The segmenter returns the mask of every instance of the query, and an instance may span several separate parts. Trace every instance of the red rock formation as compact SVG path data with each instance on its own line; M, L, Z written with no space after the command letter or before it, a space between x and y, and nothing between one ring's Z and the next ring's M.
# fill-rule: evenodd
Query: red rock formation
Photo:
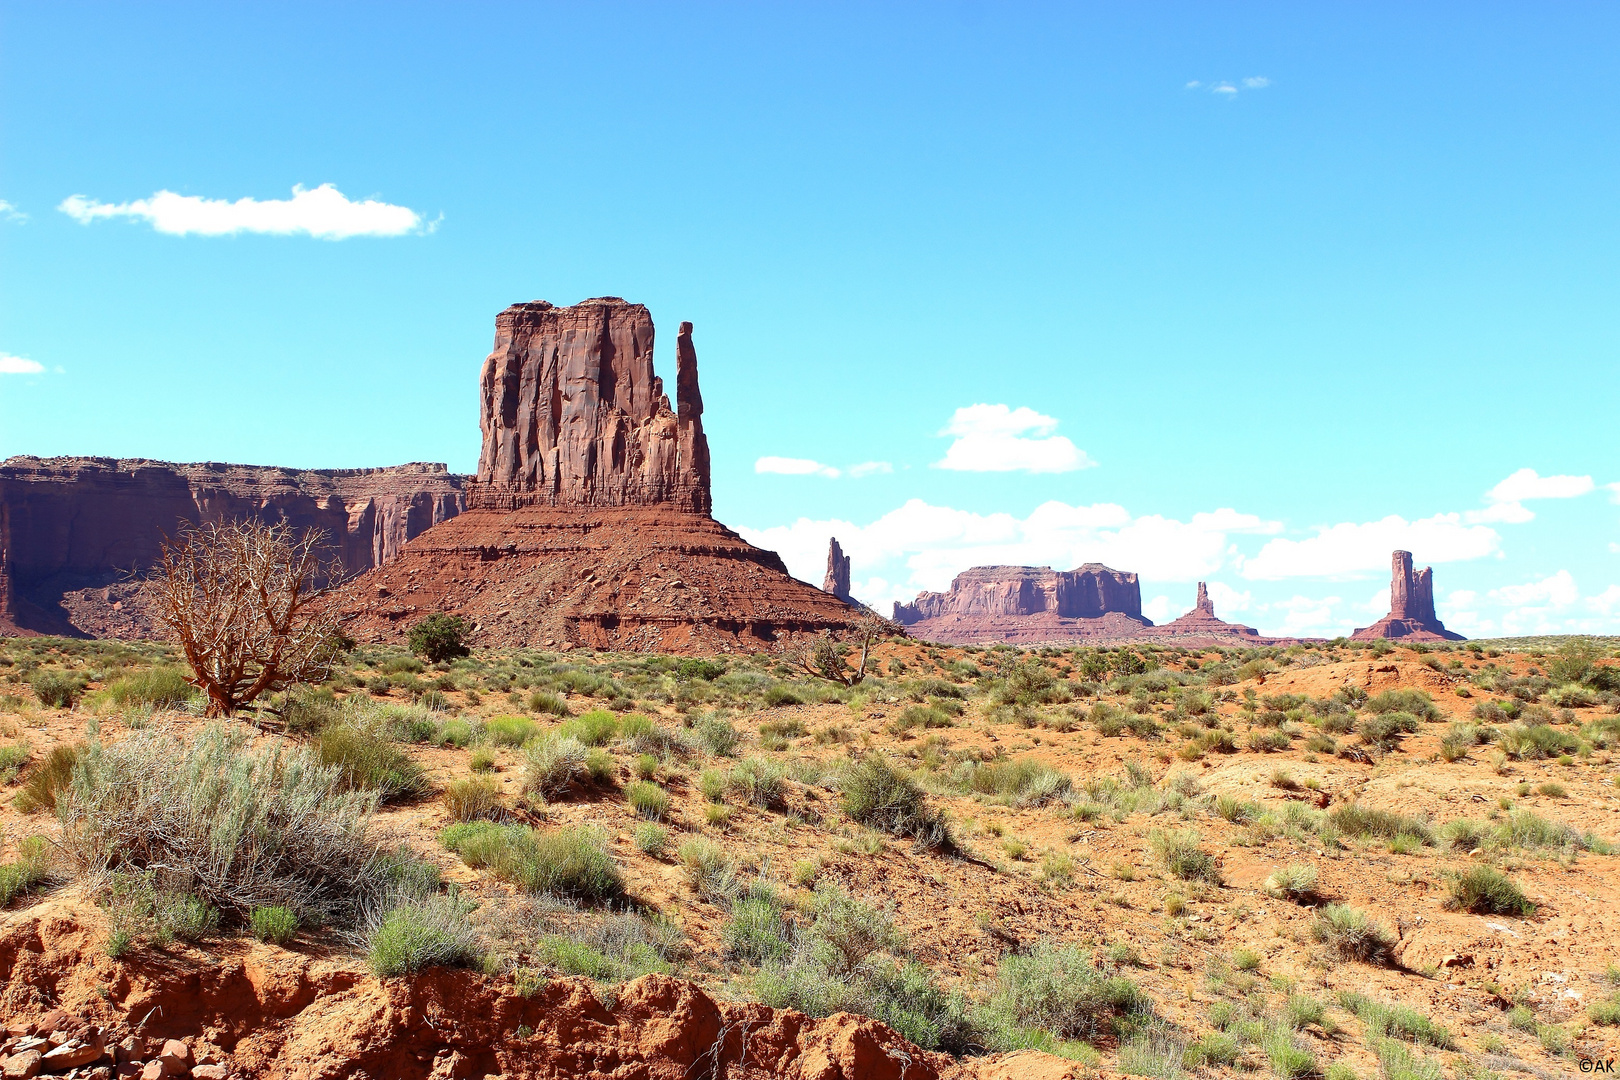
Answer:
M1167 624L1152 628L1153 637L1175 639L1177 644L1191 645L1269 644L1278 639L1262 638L1256 629L1243 625L1229 623L1218 618L1204 582L1198 582L1195 609Z
M836 538L830 538L827 569L822 588L826 592L850 603L855 603L850 593L851 560L844 553Z
M1000 641L1024 643L1079 639L1124 640L1139 637L1153 624L1141 615L1140 585L1135 573L1115 571L1100 564L1089 563L1071 571L1055 571L1048 567L993 566L972 568L956 576L948 592L922 592L912 604L895 603L894 618L916 637L954 644Z
M1447 630L1437 617L1434 606L1433 573L1431 566L1416 572L1411 552L1397 550L1392 553L1391 608L1389 614L1371 626L1355 630L1351 640L1368 640L1384 638L1412 641L1454 641L1465 640L1462 636Z
M615 648L681 652L766 648L782 634L845 629L855 614L846 603L789 576L778 555L753 547L710 517L709 460L690 323L683 323L677 341L677 407L672 409L652 368L653 324L645 307L603 297L564 309L542 302L515 305L497 316L495 347L483 368L480 473L469 487L467 512L407 544L398 561L347 584L337 596L347 631L360 640L399 640L418 619L436 611L461 613L473 626L473 642L482 645Z
M647 308L608 296L561 309L543 301L514 305L497 315L495 348L484 364L481 382L483 450L468 505L476 507L666 505L704 515L711 510L708 446L701 423L702 410L690 324L683 322L677 348L679 413L673 412L653 369L653 324Z
M440 464L416 464L380 469L304 470L211 463L179 464L134 459L14 457L0 464L0 634L41 633L107 637L146 637L152 628L139 604L131 575L155 564L162 539L187 523L251 517L324 530L330 537L325 556L339 558L347 571L365 570L392 559L409 539L461 511L463 481Z

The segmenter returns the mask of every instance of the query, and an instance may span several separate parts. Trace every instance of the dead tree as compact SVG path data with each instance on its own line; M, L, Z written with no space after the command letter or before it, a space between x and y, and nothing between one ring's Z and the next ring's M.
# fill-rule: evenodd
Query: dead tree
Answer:
M314 529L298 534L288 525L242 521L189 526L163 544L161 561L145 586L155 618L179 645L192 672L188 681L207 694L206 716L229 716L261 695L298 683L323 680L342 645L332 614L314 603L322 594L316 582L340 578L336 564L322 566L319 551L326 534Z
M813 638L794 639L783 648L784 657L790 664L813 676L853 687L864 680L870 650L877 641L900 632L897 624L866 611L856 618L846 644L838 643L827 631ZM852 669L846 655L857 642L859 646L859 662Z

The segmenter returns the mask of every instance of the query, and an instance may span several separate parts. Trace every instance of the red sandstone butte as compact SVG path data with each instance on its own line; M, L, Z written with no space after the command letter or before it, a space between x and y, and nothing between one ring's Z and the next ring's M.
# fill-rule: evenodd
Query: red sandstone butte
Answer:
M0 463L0 635L56 634L84 637L150 637L153 631L132 578L156 563L162 540L189 523L249 518L323 530L329 537L321 558L340 560L346 572L362 571L391 560L409 539L459 512L463 506L462 480L440 464L416 464L374 469L306 470L211 463L179 464L138 459L18 456Z
M829 539L828 565L821 590L852 604L856 603L850 593L851 559L844 552L836 538Z
M1369 640L1383 638L1425 642L1466 640L1463 636L1447 630L1437 617L1434 605L1432 566L1414 573L1413 553L1397 550L1392 553L1391 608L1389 614L1369 627L1357 629L1351 636L1351 640Z
M857 613L843 601L790 576L778 555L754 547L711 517L710 472L691 323L682 323L677 339L677 403L673 409L653 368L654 326L646 307L608 296L560 308L543 301L513 305L497 316L494 349L484 363L480 385L482 446L478 475L467 487L467 510L407 543L397 560L346 584L335 597L346 631L360 641L399 641L416 621L434 612L458 613L472 625L475 645L693 652L768 649L780 635L849 628Z
M974 567L955 576L948 592L922 592L912 604L895 603L893 617L915 637L950 644L1001 642L1029 644L1083 639L1099 643L1137 640L1147 636L1154 624L1141 615L1140 585L1136 573L1116 571L1097 563L1089 563L1070 571L1055 571L1049 567L995 566Z
M1193 610L1166 624L1152 628L1153 637L1173 639L1175 643L1184 645L1216 646L1237 644L1260 645L1277 643L1280 639L1262 637L1256 629L1245 625L1229 623L1216 616L1213 603L1209 598L1206 583L1201 581L1197 585L1196 603Z

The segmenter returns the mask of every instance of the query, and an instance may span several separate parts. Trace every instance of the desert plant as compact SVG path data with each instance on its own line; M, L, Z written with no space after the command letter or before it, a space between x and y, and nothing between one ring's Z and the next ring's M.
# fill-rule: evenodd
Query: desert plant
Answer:
M1315 866L1304 863L1293 863L1273 871L1264 881L1262 887L1268 894L1276 898L1290 900L1296 903L1306 903L1314 899L1318 873Z
M498 716L486 722L484 728L485 737L496 746L519 747L538 734L539 729L535 722L526 717L510 716Z
M19 847L19 857L13 862L0 864L0 909L4 909L18 896L37 890L49 881L49 848L44 837L32 836L22 841Z
M1441 718L1441 713L1427 692L1417 688L1398 688L1382 692L1369 698L1362 707L1373 714L1405 713L1418 720L1437 720Z
M763 809L781 806L786 792L785 769L780 763L761 756L751 756L733 767L727 779L727 787L741 799Z
M1453 1049L1454 1041L1449 1031L1426 1016L1407 1006L1381 1002L1356 992L1342 991L1337 995L1340 1006L1360 1018L1370 1034L1415 1042L1420 1042L1442 1049Z
M1391 811L1363 808L1359 804L1352 803L1338 806L1328 814L1328 823L1342 835L1354 837L1375 836L1384 839L1392 839L1404 835L1418 838L1425 844L1432 844L1434 839L1432 826L1426 819Z
M571 712L564 698L560 695L555 693L537 690L530 694L527 700L527 706L530 711L549 714L565 718L571 716Z
M470 777L453 781L445 788L444 801L451 820L462 822L499 816L502 806L499 796L499 786L493 779L485 777Z
M742 897L732 905L730 919L723 925L721 935L729 956L737 960L756 965L783 959L793 947L792 925L786 920L780 904L772 897Z
M1527 898L1517 884L1493 867L1477 864L1450 879L1447 886L1448 906L1481 914L1528 915L1535 911L1536 905Z
M646 781L635 781L626 790L627 801L639 816L654 822L663 820L669 813L671 801L669 796L659 785Z
M664 855L668 845L669 831L666 827L651 821L646 821L637 825L633 834L633 840L637 849L654 858L659 858Z
M371 971L381 979L414 973L430 967L476 967L483 958L486 949L467 919L470 908L466 901L454 896L433 895L403 899L376 919L367 936L367 961Z
M290 908L278 905L267 905L254 908L249 917L249 927L254 936L265 942L278 945L283 945L292 940L299 927L298 915Z
M1220 876L1215 858L1201 849L1201 838L1195 829L1179 831L1155 830L1150 834L1150 844L1155 854L1174 877L1184 880L1199 880L1219 885Z
M316 743L316 755L320 764L336 768L344 783L351 788L375 791L384 802L410 797L421 793L425 787L424 773L421 765L384 735L375 724L363 723L357 719L327 726L320 734Z
M60 708L70 708L83 693L89 683L83 676L49 669L42 669L34 673L29 680L29 685L42 705Z
M1420 723L1417 717L1410 713L1402 711L1376 713L1363 718L1356 724L1356 731L1367 744L1386 750L1393 748L1398 742L1401 735L1414 733L1419 729Z
M465 639L470 635L470 629L462 616L434 613L420 620L412 627L407 636L407 645L414 654L424 657L430 664L453 660L471 655Z
M60 795L70 784L75 766L87 748L82 744L72 745L55 746L38 765L27 773L21 789L14 798L14 805L19 812L28 813L55 809Z
M197 696L198 690L188 682L184 673L178 668L160 665L126 674L109 684L104 692L108 701L121 708L144 705L160 708L175 708L183 705Z
M843 810L852 819L862 824L900 836L908 836L924 847L937 848L952 846L951 837L944 818L927 804L926 795L912 779L898 771L880 756L874 753L848 766L841 777Z
M212 726L188 740L179 740L171 729L155 728L136 733L117 745L92 744L74 767L72 782L56 809L62 825L61 851L86 871L121 871L134 868L162 868L161 890L190 896L241 917L264 905L284 906L332 925L351 925L397 874L368 837L377 794L345 785L340 768L323 765L312 751L274 744L252 751L243 734Z
M1394 942L1387 930L1360 910L1347 905L1335 904L1321 909L1312 927L1313 935L1341 958L1379 964L1387 960Z
M1083 1039L1113 1030L1118 1020L1138 1020L1152 1014L1151 1000L1133 983L1121 976L1112 976L1096 968L1077 947L1041 943L1026 954L1010 954L1003 958L996 985L987 1006L991 1014L1000 1013L1021 1027L1041 1029L1063 1039Z
M573 737L583 745L589 747L600 747L612 741L618 736L619 728L617 718L610 712L598 709L589 711L567 721L558 727L557 734L563 737Z
M585 761L586 749L578 739L560 736L553 732L531 741L525 748L524 754L526 763L525 792L543 798L555 797L581 781L586 775Z
M695 837L682 843L678 850L678 856L690 885L701 896L712 901L728 901L737 889L735 863L720 845L701 837Z
M162 546L159 564L144 586L153 618L178 645L193 675L189 681L207 694L206 716L230 715L259 696L297 683L321 681L348 643L337 629L335 607L314 603L322 595L316 581L341 578L340 567L320 563L325 534L315 529L296 534L289 524L245 521L188 526Z

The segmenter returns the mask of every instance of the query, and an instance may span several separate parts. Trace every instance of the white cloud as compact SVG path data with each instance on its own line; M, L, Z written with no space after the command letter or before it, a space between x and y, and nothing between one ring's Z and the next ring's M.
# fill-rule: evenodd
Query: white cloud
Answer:
M1620 503L1620 482L1605 485L1605 488L1611 492L1611 502Z
M1097 464L1066 437L1054 434L1058 421L1026 407L1012 409L1004 404L977 404L957 409L940 435L956 437L942 460L933 467L957 471L988 472L1025 471L1044 474L1068 472L1091 467Z
M849 475L856 478L879 474L890 474L894 471L891 463L883 461L871 461L856 464L848 468Z
M1281 633L1290 636L1325 636L1330 632L1335 634L1350 624L1334 617L1334 606L1342 602L1339 596L1319 598L1296 595L1288 599L1267 605L1268 609L1281 610L1284 614Z
M1620 613L1620 585L1611 585L1603 592L1587 599L1586 603L1589 608L1605 616L1612 616Z
M1199 88L1202 84L1200 80L1192 80L1185 83L1185 89L1194 89Z
M5 200L0 200L0 220L14 221L19 223L28 221L28 215L18 210L16 206Z
M1226 612L1239 612L1248 610L1252 602L1252 593L1247 590L1240 592L1223 582L1215 581L1207 584L1208 593L1218 616Z
M1156 624L1162 624L1178 615L1182 612L1172 608L1172 603L1170 597L1163 595L1158 595L1143 603L1142 612L1149 620Z
M1476 559L1499 552L1500 538L1494 530L1482 524L1466 524L1459 514L1440 514L1410 522L1394 514L1368 524L1348 522L1317 527L1316 535L1303 540L1279 538L1268 541L1258 554L1242 563L1241 574L1251 580L1275 580L1305 576L1339 578L1359 576L1388 569L1391 552L1398 549L1413 551L1420 563L1441 563Z
M1519 469L1493 487L1486 495L1491 503L1515 503L1530 499L1557 499L1578 497L1592 492L1595 487L1592 476L1556 475L1544 477L1538 475L1535 470L1527 467Z
M1225 82L1221 82L1212 87L1212 92L1217 94L1226 95L1235 95L1239 92L1236 87L1230 83Z
M1464 511L1463 520L1470 524L1485 524L1494 523L1521 524L1534 519L1535 513L1519 502L1511 502L1494 503L1482 509Z
M336 240L362 236L381 237L402 235L423 229L422 216L409 208L373 200L351 201L329 182L311 190L295 185L291 199L263 201L248 197L234 201L186 196L163 189L149 198L121 204L102 203L76 194L64 200L57 208L82 224L119 217L146 220L157 232L174 235L224 236L246 232L280 235L302 234L318 238Z
M1242 80L1243 86L1248 89L1262 89L1267 87L1271 84L1269 78L1262 76L1257 76L1253 77L1248 77Z
M24 358L0 353L0 375L22 375L41 374L46 369L40 363Z
M1578 590L1572 575L1566 570L1560 570L1553 575L1524 584L1503 586L1489 591L1488 596L1497 603L1514 607L1541 606L1545 607L1564 608L1574 604L1578 598Z
M772 456L762 456L755 461L755 473L760 474L797 475L814 475L837 479L841 474L839 469L813 460Z
M884 606L896 599L911 601L922 590L944 590L957 573L976 565L1027 565L1071 569L1085 562L1101 562L1113 568L1136 572L1157 583L1206 579L1228 562L1229 537L1238 531L1265 532L1277 524L1228 509L1196 514L1187 522L1156 515L1134 517L1118 504L1069 505L1055 500L1042 504L1022 519L1005 513L981 514L912 500L863 526L844 520L799 519L794 524L761 529L742 527L738 531L753 544L778 552L796 577L819 582L825 565L828 537L837 536L862 583L851 590L867 604Z

